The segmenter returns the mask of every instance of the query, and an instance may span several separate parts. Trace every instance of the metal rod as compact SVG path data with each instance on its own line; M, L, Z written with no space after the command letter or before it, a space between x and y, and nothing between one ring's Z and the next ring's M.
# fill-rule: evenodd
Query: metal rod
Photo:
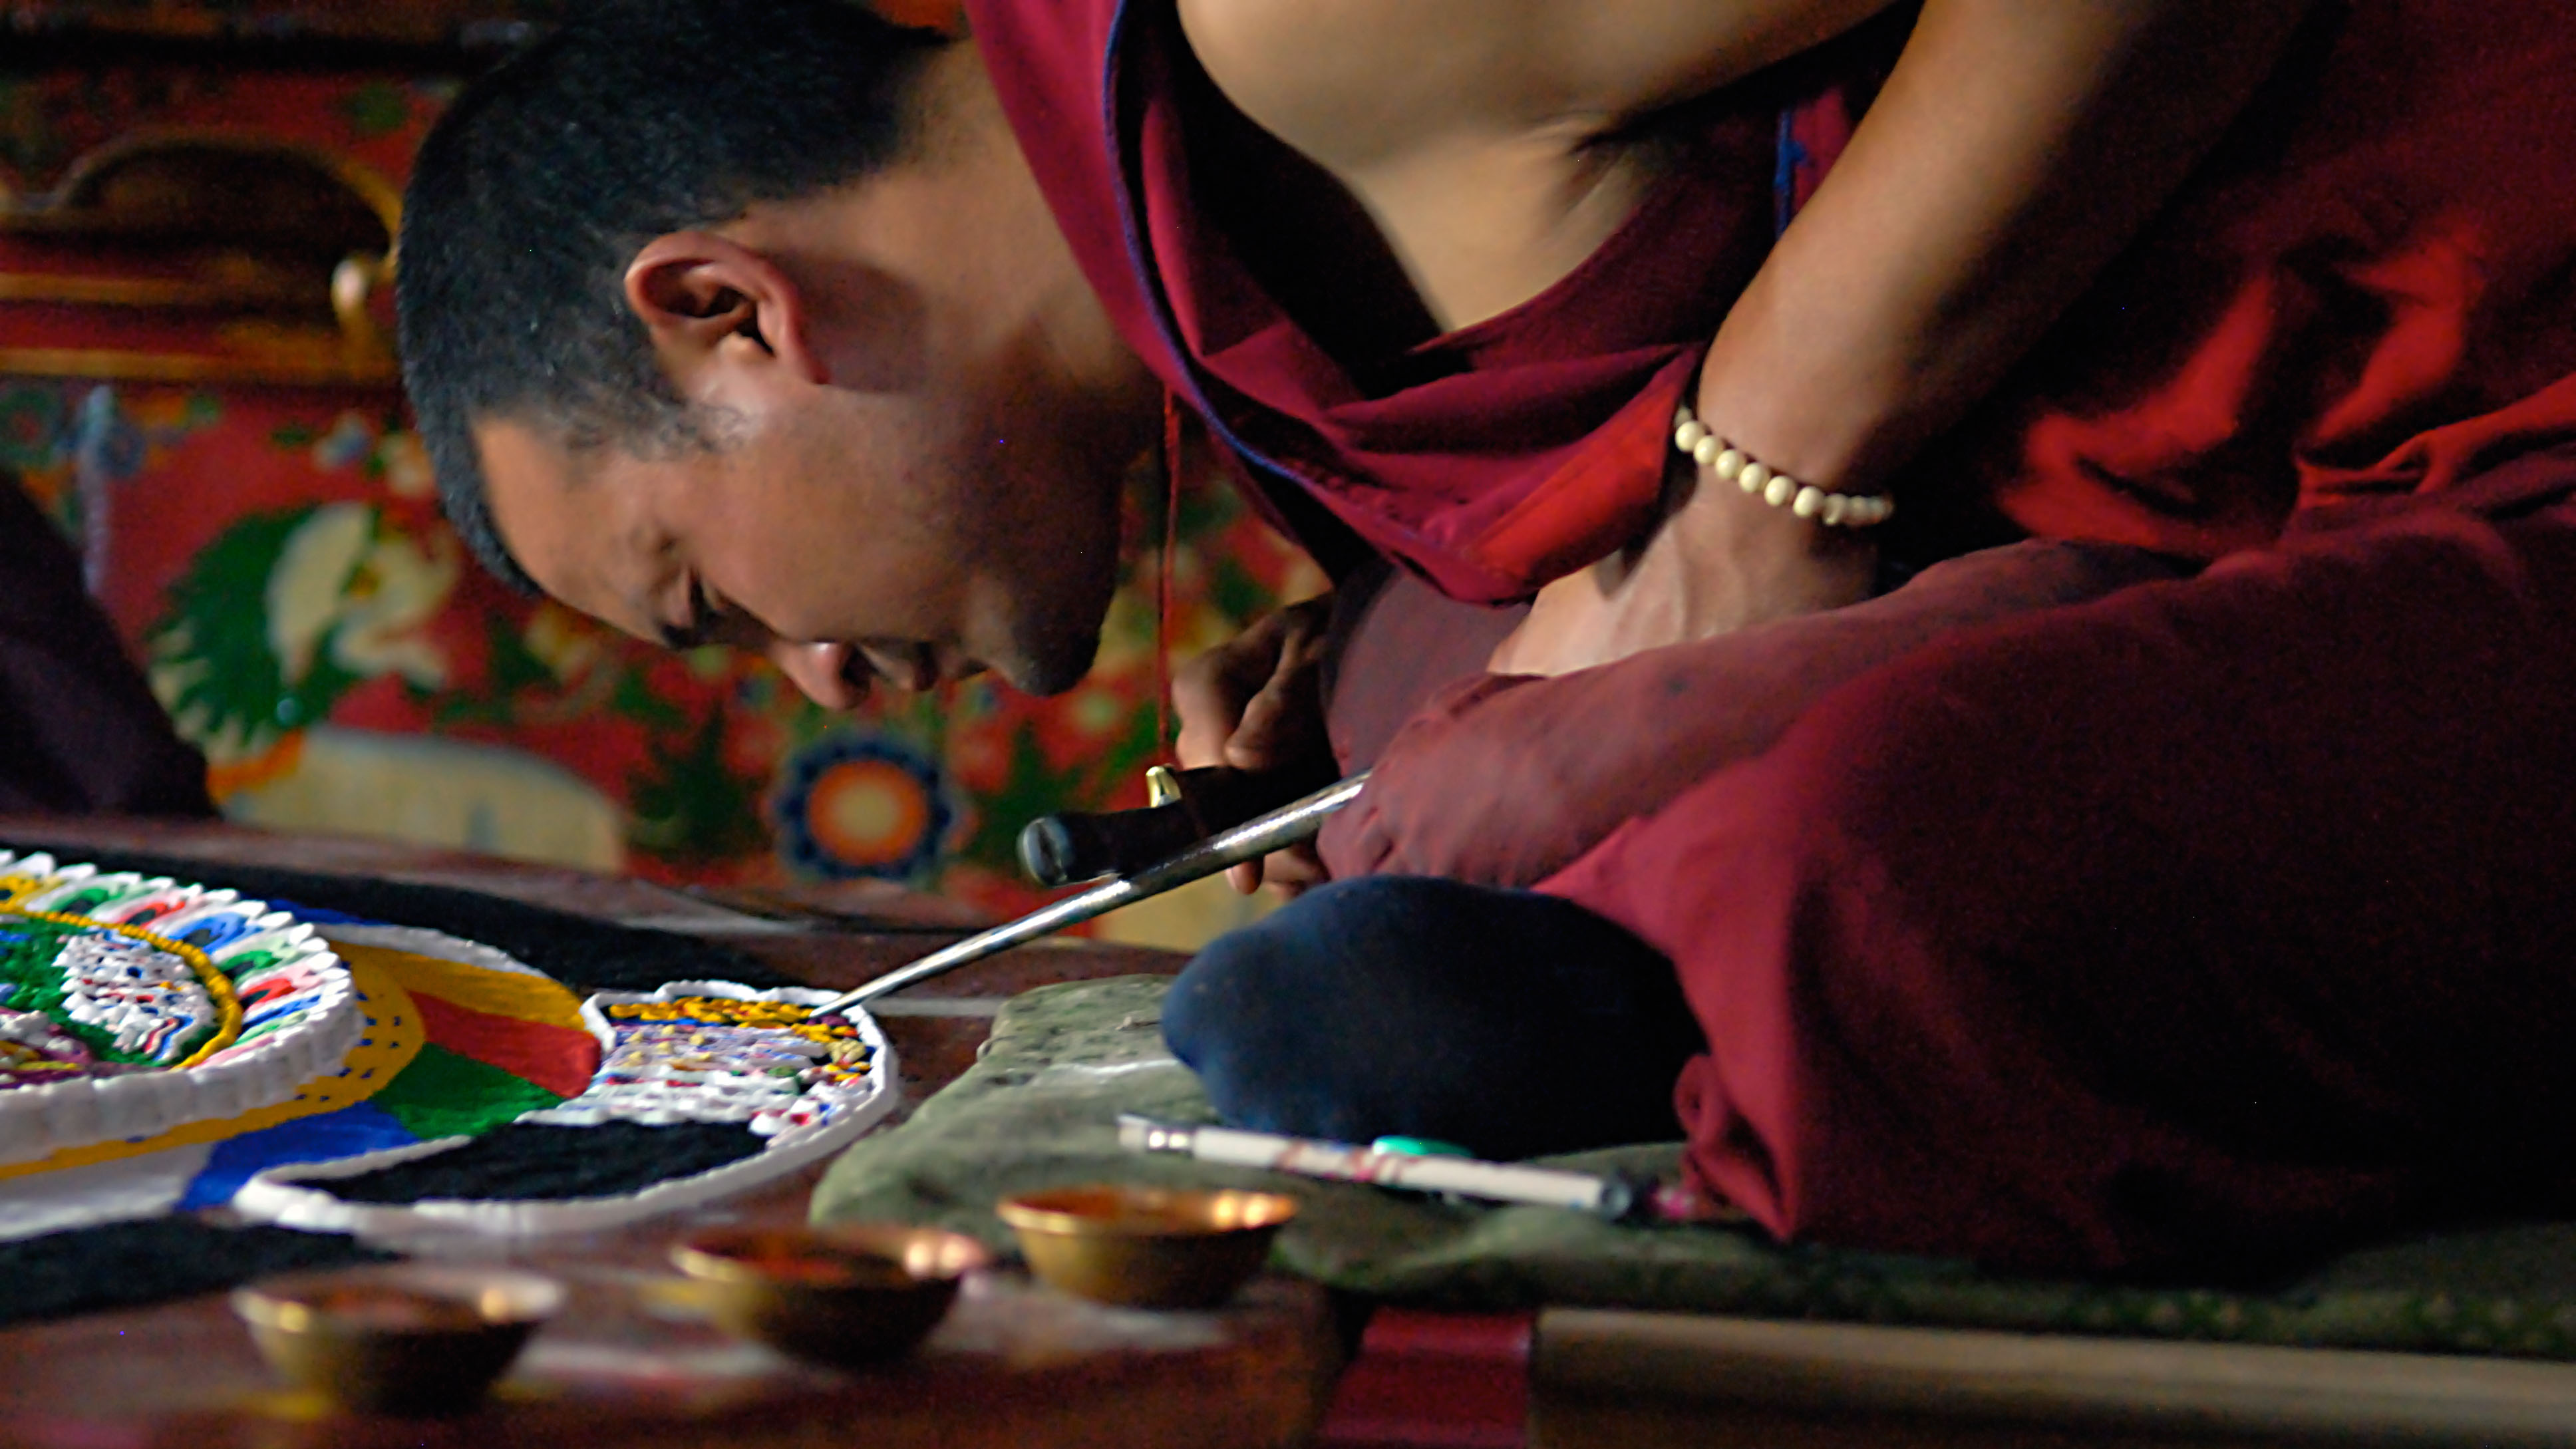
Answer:
M1313 837L1329 816L1357 797L1368 776L1363 771L1272 812L1219 833L1133 875L1107 881L1017 919L959 941L875 979L813 1010L816 1017L869 1001L1079 923Z

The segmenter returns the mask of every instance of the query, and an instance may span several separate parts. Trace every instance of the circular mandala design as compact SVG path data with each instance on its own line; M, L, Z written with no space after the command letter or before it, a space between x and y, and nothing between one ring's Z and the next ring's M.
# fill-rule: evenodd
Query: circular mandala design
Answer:
M783 770L775 808L780 854L801 872L836 879L861 878L910 879L936 863L956 815L939 765L904 742L884 736L844 732L824 737L797 753Z
M0 1166L101 1142L142 1137L270 1106L293 1096L299 1084L337 1063L360 1034L360 1016L347 969L308 925L262 902L173 880L0 851Z

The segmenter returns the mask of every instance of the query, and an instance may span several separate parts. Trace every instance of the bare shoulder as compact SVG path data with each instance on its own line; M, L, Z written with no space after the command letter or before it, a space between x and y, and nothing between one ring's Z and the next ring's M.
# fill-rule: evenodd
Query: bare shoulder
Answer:
M1607 132L1648 111L1702 93L1832 37L1888 5L1892 0L1178 0L1184 31L1209 76L1245 114L1326 167L1341 171L1371 167L1425 146L1447 146L1466 138Z

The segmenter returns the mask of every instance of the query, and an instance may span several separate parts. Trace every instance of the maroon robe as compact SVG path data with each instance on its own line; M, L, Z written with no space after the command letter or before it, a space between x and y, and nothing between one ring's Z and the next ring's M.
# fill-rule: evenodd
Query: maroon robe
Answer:
M2576 1167L2558 1125L2576 1111L2576 957L2576 292L2576 19L2556 0L2511 0L2466 14L2421 0L2329 4L2194 179L1984 406L1896 484L1905 519L1999 510L2043 541L1949 561L1880 600L1552 679L1473 679L1446 693L1387 746L1369 791L1326 832L1336 872L1397 869L1548 888L1617 918L1673 957L1712 1046L1678 1084L1693 1171L1781 1235L2049 1267L2164 1268L2247 1261L2453 1211L2524 1205ZM1304 497L1454 600L1509 601L1625 542L1651 514L1674 404L1771 232L1884 54L1861 36L1698 106L1677 171L1588 263L1537 299L1466 331L1374 358L1318 343L1254 277L1266 237L1228 235L1200 197L1235 181L1191 152L1191 131L1224 132L1165 5L1107 0L992 0L969 6L1007 111L1089 278L1145 360L1203 412L1284 514ZM1805 176L1778 140L1811 140Z
M176 733L124 649L112 623L84 590L78 558L8 474L0 472L0 813L211 815L203 760Z

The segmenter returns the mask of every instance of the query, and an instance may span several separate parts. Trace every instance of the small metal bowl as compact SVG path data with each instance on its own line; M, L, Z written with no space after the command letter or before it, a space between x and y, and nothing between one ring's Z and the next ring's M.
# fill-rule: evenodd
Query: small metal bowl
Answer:
M1015 1231L1023 1253L1038 1277L1070 1293L1115 1305L1164 1308L1205 1308L1220 1304L1265 1264L1272 1237L1297 1212L1296 1200L1282 1195L1244 1191L1182 1191L1099 1183L1020 1195L1002 1201L995 1210Z
M899 1356L921 1342L949 1310L966 1274L989 1265L991 1253L971 1237L940 1230L899 1225L852 1224L822 1228L722 1229L697 1234L672 1248L672 1261L697 1284L710 1317L728 1332L762 1342L791 1355L827 1364L851 1366Z
M460 1412L475 1405L518 1354L537 1325L560 1309L564 1290L551 1279L523 1272L408 1262L367 1267L303 1272L263 1280L236 1290L230 1300L268 1362L287 1379L355 1409L409 1415Z

